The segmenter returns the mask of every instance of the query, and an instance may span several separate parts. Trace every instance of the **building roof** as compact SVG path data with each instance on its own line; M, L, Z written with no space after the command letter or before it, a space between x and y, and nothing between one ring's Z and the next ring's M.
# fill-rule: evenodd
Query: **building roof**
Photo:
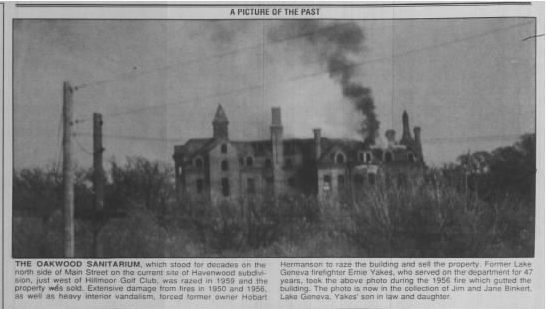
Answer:
M361 150L369 149L364 142L356 140L336 139L322 137L321 140L321 158L325 157L335 146L341 149L347 156L351 156ZM272 147L271 140L256 140L254 141L229 141L237 150L240 156L251 155L258 157L263 157L271 155L272 151ZM213 138L196 138L188 140L184 145L179 146L175 146L175 154L182 154L189 157L205 153L220 140ZM314 152L315 143L313 138L292 138L283 140L283 154L287 156L292 156L303 152L310 153Z
M187 155L192 155L198 152L199 152L213 141L214 141L214 138L192 138L194 139L190 139L183 145L179 145L175 146L175 154L181 153Z

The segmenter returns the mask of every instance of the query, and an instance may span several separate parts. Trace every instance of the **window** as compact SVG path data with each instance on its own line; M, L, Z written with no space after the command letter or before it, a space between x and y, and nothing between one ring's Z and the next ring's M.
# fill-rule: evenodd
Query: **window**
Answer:
M242 157L240 157L239 160L240 165L242 166L244 163L244 158Z
M359 162L361 162L370 163L372 160L372 154L369 152L359 152L358 157Z
M221 147L221 153L226 154L227 152L227 144L222 144Z
M331 176L329 175L324 175L323 178L323 182L324 182L323 186L323 190L325 191L329 191L331 188Z
M229 197L230 195L230 188L229 179L227 178L222 178L222 182L221 180L222 186L222 193L224 197Z
M182 170L182 166L178 166L178 174L180 175L184 172Z
M338 175L338 185L339 187L343 187L345 184L345 176L343 175Z
M197 193L202 193L203 189L203 180L201 179L197 179L196 184Z
M203 160L201 158L197 158L196 160L195 158L195 166L198 168L202 168L203 164Z
M255 185L255 181L254 178L247 178L247 192L250 194L254 194L256 191Z
M345 163L345 157L342 153L338 153L335 158L336 163L341 164Z
M288 182L288 186L291 187L295 187L295 183L294 178L290 177L289 177L287 181Z
M249 157L246 158L246 162L247 166L251 167L253 166L253 162L254 162L253 158L249 156Z
M285 164L286 168L291 169L293 166L292 160L291 159L287 159L285 162Z
M272 162L271 159L267 158L266 160L265 158L265 167L269 168L272 166Z
M392 162L393 160L393 154L390 152L386 152L385 155L385 161L388 162Z
M409 152L408 155L408 159L410 162L414 162L415 160L415 155L411 152Z
M368 182L372 185L376 184L375 183L376 177L375 179L375 174L371 173L369 173L368 176Z
M226 160L222 160L221 165L222 172L223 171L228 171L229 167L228 161Z

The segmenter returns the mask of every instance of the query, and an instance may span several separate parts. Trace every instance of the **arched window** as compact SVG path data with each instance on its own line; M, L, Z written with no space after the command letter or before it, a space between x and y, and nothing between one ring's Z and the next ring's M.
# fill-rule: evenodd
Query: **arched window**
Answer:
M336 163L339 164L344 164L345 162L345 156L341 153L337 153L335 159Z
M228 171L229 167L228 162L227 160L223 160L221 163L221 167L222 171Z
M385 155L385 161L388 162L392 162L393 160L393 154L390 152L386 152Z
M202 168L203 164L203 162L202 158L196 158L195 161L195 166L198 168Z
M254 162L253 158L249 156L249 157L246 158L246 162L247 166L251 167L253 166L253 162Z
M221 153L223 153L223 154L227 153L227 144L222 144L221 147Z

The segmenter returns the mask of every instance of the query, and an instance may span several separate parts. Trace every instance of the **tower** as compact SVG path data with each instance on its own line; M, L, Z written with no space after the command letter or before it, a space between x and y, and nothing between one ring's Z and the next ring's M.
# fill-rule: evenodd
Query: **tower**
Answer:
M217 139L228 139L228 128L229 122L226 115L222 105L219 105L218 107L212 123L213 127L213 137Z

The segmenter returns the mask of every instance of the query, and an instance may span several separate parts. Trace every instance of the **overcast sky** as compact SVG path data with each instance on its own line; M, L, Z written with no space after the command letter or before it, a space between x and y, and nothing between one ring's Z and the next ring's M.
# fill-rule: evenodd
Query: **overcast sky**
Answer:
M58 160L61 146L59 127L62 108L62 82L67 80L78 89L74 93L75 119L90 119L93 112L104 113L105 159L139 155L156 160L172 162L173 146L195 137L211 137L211 122L218 104L222 104L230 121L230 137L235 140L268 139L271 107L281 105L285 137L311 137L313 128L321 127L325 137L361 138L357 132L362 116L343 95L339 84L328 72L327 67L306 33L299 33L294 24L284 21L149 21L17 20L14 24L14 168L44 165ZM352 80L372 90L382 140L386 129L395 128L397 138L401 138L401 114L408 110L411 126L422 126L423 149L426 163L433 165L454 161L457 156L468 151L489 150L502 145L511 145L521 134L534 132L535 39L523 40L535 34L534 20L521 18L488 18L484 19L384 20L353 21L364 33L363 49L349 55L349 62L356 64ZM90 166L92 143L92 122L88 120L75 125L75 132L84 133L76 137L75 150L79 166ZM320 26L331 27L331 21L320 21ZM337 21L342 28L348 21Z

